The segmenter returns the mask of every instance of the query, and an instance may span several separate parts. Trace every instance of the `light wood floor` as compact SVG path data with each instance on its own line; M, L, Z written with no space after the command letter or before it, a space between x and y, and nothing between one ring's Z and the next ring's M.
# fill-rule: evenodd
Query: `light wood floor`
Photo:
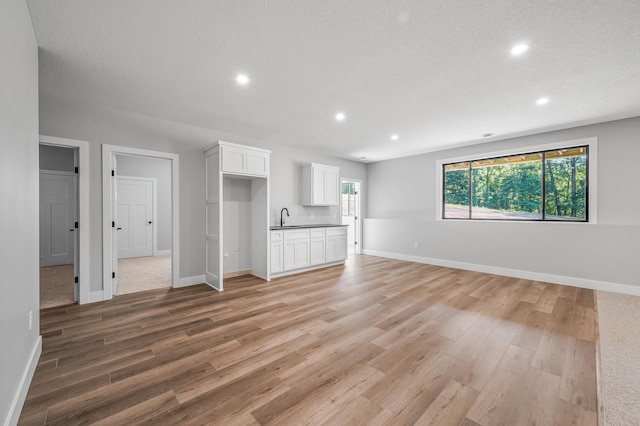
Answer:
M155 256L139 257L123 259L118 259L118 285L117 294L120 295L144 291L171 287L171 255L164 255L162 256Z
M122 296L99 304L42 310L43 351L19 424L205 424L344 425L353 424L516 425L527 424L596 425L596 399L593 291L366 256L356 256L341 266L266 282L248 277L227 280L222 294L201 285L182 289L158 290Z
M60 265L56 266L40 267L40 308L46 308L74 303L74 264Z

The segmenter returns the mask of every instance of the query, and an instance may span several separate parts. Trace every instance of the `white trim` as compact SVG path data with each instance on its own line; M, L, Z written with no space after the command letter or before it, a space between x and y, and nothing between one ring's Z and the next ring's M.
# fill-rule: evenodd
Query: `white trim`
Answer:
M39 172L42 174L60 175L65 176L73 176L76 174L73 172L66 171L48 170L44 169L40 169Z
M39 334L30 355L29 361L24 371L17 389L15 393L6 418L4 422L4 426L17 425L23 408L30 385L42 351L42 338Z
M617 283L580 278L528 271L462 262L431 258L374 250L364 249L363 254L413 262L473 271L518 278L583 288L631 295L640 296L640 286Z
M85 141L46 136L40 134L39 139L40 144L68 147L78 148L78 172L79 232L79 267L78 271L79 289L79 304L84 304L89 303L90 275L90 187L89 177L90 175L89 156L89 142Z
M101 291L93 291L89 293L89 298L88 303L92 303L99 302L105 300L104 297L104 291L100 290Z
M324 268L341 265L344 265L346 261L344 260L341 260L329 263L325 263L309 267L276 273L272 273L271 276L272 279L296 274Z
M171 189L172 199L172 287L178 285L180 281L179 268L179 240L180 236L179 221L179 155L177 154L121 146L104 144L102 148L102 160L103 224L103 282L104 300L112 299L113 295L111 272L112 267L111 204L111 186L112 154L119 154L167 159L171 160L171 169L172 185Z
M449 163L466 162L493 157L516 155L529 152L543 151L582 145L587 145L589 148L589 172L588 191L589 203L588 208L589 222L573 222L557 221L564 224L569 223L586 225L591 224L597 224L597 155L597 137L589 137L585 138L557 142L532 146L516 147L504 150L475 154L436 160L436 204L436 221L442 221L442 208L443 196L442 192L443 180L443 165ZM480 221L471 219L456 219L456 221L475 222L489 222L485 220ZM520 222L531 223L531 221L523 220L514 220L508 222ZM495 220L492 222L504 222L508 220ZM542 223L557 223L554 221L546 221Z
M173 286L174 288L178 288L190 286L200 284L204 284L205 282L205 278L204 274L202 275L187 277L180 278L179 282L175 285Z
M130 176L122 175L116 175L117 179L151 182L152 184L152 256L157 256L157 192L157 178L147 177ZM168 249L169 253L172 251Z
M172 251L171 249L168 249L164 250L157 250L154 252L154 256L162 256L171 255Z

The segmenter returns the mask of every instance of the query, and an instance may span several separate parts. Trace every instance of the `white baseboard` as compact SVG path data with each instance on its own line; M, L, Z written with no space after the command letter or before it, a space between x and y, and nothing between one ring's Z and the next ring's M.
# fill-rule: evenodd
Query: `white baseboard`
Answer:
M36 368L42 351L42 336L38 336L31 353L29 361L24 371L17 390L14 397L7 416L4 422L4 426L17 425L20 417L23 406Z
M88 303L92 303L99 302L104 300L104 291L91 291L93 292L89 292L89 298Z
M321 264L309 267L298 269L283 272L273 273L270 276L270 278L277 278L295 274L311 271L324 268L346 264L344 260L334 262ZM383 257L385 256L380 256Z
M631 295L640 296L640 286L593 280L582 278L572 277L543 273L505 268L485 265L431 258L374 250L364 249L363 254L434 265L499 275L564 285L590 289Z
M193 285L205 283L205 276L203 275L197 275L199 276L184 277L179 279L179 282L172 287L177 288L185 287Z
M154 255L155 256L162 256L171 255L172 251L171 249L168 249L164 250L155 250Z

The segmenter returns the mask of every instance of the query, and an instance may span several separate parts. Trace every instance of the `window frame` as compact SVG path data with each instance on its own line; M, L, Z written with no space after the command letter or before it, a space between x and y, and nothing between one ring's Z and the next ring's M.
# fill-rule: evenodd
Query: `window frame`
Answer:
M548 223L579 224L597 224L597 137L592 137L564 141L541 145L517 147L512 149L474 154L451 158L440 159L436 161L436 220L451 222L510 222L533 223L539 222ZM542 191L541 198L542 206L541 218L535 219L464 218L445 218L445 197L444 180L445 174L444 169L445 165L468 162L472 171L472 162L513 156L543 153L563 149L579 148L586 147L587 151L586 172L587 176L586 187L586 203L585 208L586 220L556 219L549 219L545 217L546 204L545 195L546 190L545 173L546 164L542 168Z

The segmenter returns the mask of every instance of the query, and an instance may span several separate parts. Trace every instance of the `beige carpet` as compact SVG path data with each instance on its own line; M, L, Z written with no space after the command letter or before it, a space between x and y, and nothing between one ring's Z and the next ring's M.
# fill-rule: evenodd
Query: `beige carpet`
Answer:
M69 265L64 265L44 267L40 267L40 309L74 303L74 264Z
M597 291L600 340L602 390L605 424L611 426L634 425L640 425L640 297Z
M117 295L120 295L149 290L171 287L171 255L165 255L167 256L141 257L118 260L118 284Z

